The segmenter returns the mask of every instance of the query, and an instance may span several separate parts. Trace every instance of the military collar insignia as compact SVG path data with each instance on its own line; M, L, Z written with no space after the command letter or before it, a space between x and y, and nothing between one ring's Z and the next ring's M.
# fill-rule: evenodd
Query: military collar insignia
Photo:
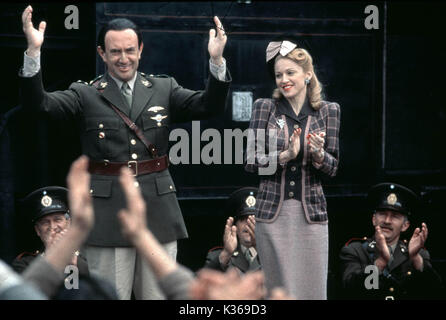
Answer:
M99 88L100 86L103 90L104 89L107 87L108 83L109 82L102 82L99 84Z
M375 249L376 241L374 240L370 242L368 246L373 249L374 247Z
M164 107L160 106L155 106L151 107L147 110L150 112L152 112L157 113L157 112L165 109Z
M388 195L387 199L387 203L390 205L395 205L395 204L398 200L396 194L394 193L392 193Z
M145 79L141 79L141 83L145 86L148 87L148 88L152 86L152 83L149 81Z

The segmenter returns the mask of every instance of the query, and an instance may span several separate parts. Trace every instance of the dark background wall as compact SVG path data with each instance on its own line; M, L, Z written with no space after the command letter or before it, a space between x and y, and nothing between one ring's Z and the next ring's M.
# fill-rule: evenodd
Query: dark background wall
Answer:
M427 245L436 267L446 276L446 254L442 242L442 227L446 221L441 201L446 194L445 171L446 155L444 147L446 116L442 93L445 72L444 55L440 49L444 27L441 19L446 5L440 2L372 2L379 8L379 30L367 30L364 26L365 8L371 2L255 2L245 4L232 2L192 2L78 3L80 21L78 30L65 30L65 3L31 3L35 10L35 23L43 19L48 23L42 55L42 65L45 86L49 91L67 88L71 82L80 79L88 81L105 71L95 52L95 36L104 22L116 17L129 17L143 29L144 50L140 68L142 72L174 76L182 86L192 89L202 89L208 73L207 39L213 15L219 15L228 34L228 42L224 54L233 78L225 116L200 122L201 132L207 128L245 130L249 123L232 121L232 91L252 91L254 99L270 96L273 85L264 67L264 53L268 42L282 32L294 33L308 42L327 99L341 104L341 159L338 176L325 182L324 188L328 202L330 225L330 298L338 297L335 275L338 267L337 256L340 248L349 238L370 235L373 231L364 201L366 191L371 184L383 181L394 181L416 189L423 196L423 218L415 219L414 225L426 221L430 231ZM22 33L20 17L25 5L15 4L0 4L0 45L6 74L13 76L6 82L0 112L1 161L0 178L0 254L3 259L10 260L33 241L18 200L34 189L46 185L65 185L65 176L71 162L79 153L79 143L71 126L52 123L45 118L26 115L19 109L17 72L22 63L26 41ZM225 220L224 201L233 190L246 185L257 186L257 177L245 172L242 165L200 165L178 165L171 168L190 238L179 242L178 261L195 270L202 266L208 249L220 244ZM171 127L191 130L191 123Z

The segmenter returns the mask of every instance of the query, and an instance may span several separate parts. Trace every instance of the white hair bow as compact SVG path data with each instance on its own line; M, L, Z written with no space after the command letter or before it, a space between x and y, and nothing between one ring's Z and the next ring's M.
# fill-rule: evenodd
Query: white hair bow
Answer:
M276 42L270 42L267 47L266 52L266 62L267 62L274 58L279 53L283 56L285 56L298 46L295 44L289 41L285 40L286 41Z

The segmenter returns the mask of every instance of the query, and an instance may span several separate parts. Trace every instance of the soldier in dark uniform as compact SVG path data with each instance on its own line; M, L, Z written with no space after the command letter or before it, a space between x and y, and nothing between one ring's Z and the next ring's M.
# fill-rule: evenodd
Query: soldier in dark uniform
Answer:
M255 218L254 220L257 188L247 187L236 190L229 196L227 208L231 215L227 220L223 237L224 247L217 247L210 250L206 258L205 268L209 268L222 271L226 271L228 268L235 267L242 273L249 271L259 270L261 267L258 255L255 246Z
M106 75L98 77L88 84L83 82L73 83L68 90L48 93L43 88L40 66L40 50L43 40L46 23L41 21L38 29L34 29L31 18L32 9L29 5L22 14L23 28L29 46L24 56L24 65L21 71L22 106L30 110L39 110L47 113L57 121L68 121L80 124L81 150L90 158L91 192L93 197L96 223L87 242L86 253L91 272L99 274L114 283L121 299L129 299L133 290L136 299L159 299L163 298L151 271L121 232L117 216L119 210L126 207L125 199L118 178L121 166L128 166L134 173L139 187L148 206L147 215L148 226L172 258L176 259L177 241L188 236L176 195L176 190L168 169L168 150L169 124L204 119L223 113L231 79L222 55L227 39L220 21L215 16L216 30L210 30L208 49L210 57L210 74L204 91L194 91L183 88L172 78L167 76L149 76L137 71L143 48L141 32L134 23L127 19L115 19L107 23L99 33L97 50L107 67Z
M45 249L49 248L57 239L64 230L69 228L70 222L70 218L67 200L67 189L59 186L51 186L38 189L30 193L24 200L24 205L31 218L36 233L41 240L43 245L41 249L31 253L25 252L16 257L12 264L13 269L18 273L22 273L31 263L37 256L45 254ZM89 277L88 265L86 259L81 255L79 251L76 251L70 264L77 266L80 276Z
M429 252L424 248L428 233L427 225L424 223L415 229L409 242L400 239L400 234L408 229L410 225L410 220L419 204L419 200L415 193L406 187L392 183L383 183L374 186L369 190L368 197L370 208L374 210L372 221L375 228L375 234L372 238L354 239L350 240L341 250L340 255L342 266L342 280L346 298L355 299L422 299L437 298L441 289L441 279L431 265Z

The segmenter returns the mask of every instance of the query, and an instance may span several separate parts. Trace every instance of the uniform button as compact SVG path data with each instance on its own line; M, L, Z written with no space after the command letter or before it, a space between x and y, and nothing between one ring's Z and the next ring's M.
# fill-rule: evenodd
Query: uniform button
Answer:
M294 186L295 184L295 182L294 181L290 181L290 186Z
M135 139L131 139L130 141L132 145L135 145L136 144L136 140Z
M292 166L291 169L292 172L296 171L296 166Z
M135 180L134 185L137 189L139 186L139 185L138 181L136 181Z
M99 128L101 129L105 126L102 124L103 123L99 124Z
M131 157L132 157L132 159L136 160L138 157L136 153L133 153Z
M409 277L411 275L411 271L408 271L407 274Z
M89 193L90 191L90 194L93 194L93 189L90 189Z
M295 128L293 129L298 129L299 127L298 123L297 125L296 123L293 127Z
M294 197L294 192L289 192L289 197Z
M158 122L157 125L159 127L162 125L161 122Z
M99 138L101 139L105 138L105 133L104 132L100 132L99 134Z
M390 292L394 292L394 288L392 287L390 288L389 289Z
M170 190L173 190L173 186L171 184L169 187Z

